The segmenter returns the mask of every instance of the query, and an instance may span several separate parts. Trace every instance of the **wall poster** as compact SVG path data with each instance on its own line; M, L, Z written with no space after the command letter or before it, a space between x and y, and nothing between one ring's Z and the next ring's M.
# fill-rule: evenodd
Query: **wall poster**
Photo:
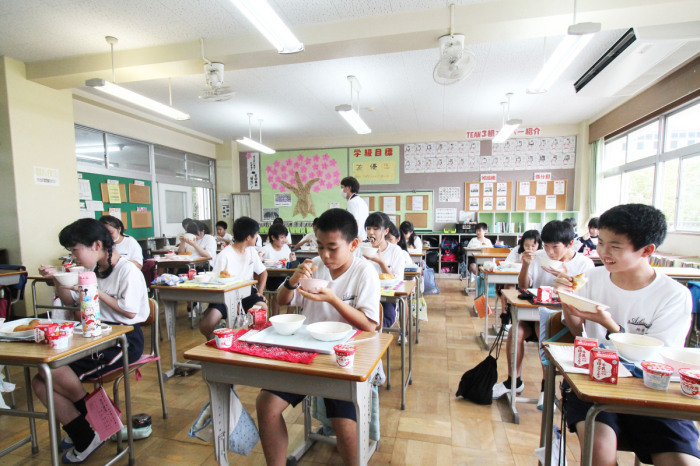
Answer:
M350 148L349 154L350 162L350 174L358 180L360 185L383 184L399 184L399 173L400 153L399 146L383 146L378 147Z

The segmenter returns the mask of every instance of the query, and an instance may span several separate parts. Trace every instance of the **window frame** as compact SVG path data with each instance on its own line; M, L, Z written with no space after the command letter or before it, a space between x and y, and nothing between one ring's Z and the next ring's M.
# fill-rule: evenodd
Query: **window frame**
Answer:
M675 214L672 222L669 222L669 231L674 233L700 235L700 230L683 230L678 228L678 219L680 200L683 161L687 159L700 156L700 142L677 149L673 149L665 152L667 119L676 114L695 106L700 106L700 98L686 103L663 114L645 121L612 138L604 140L605 147L624 138L628 138L630 134L658 120L658 130L657 149L655 154L631 162L627 162L629 147L629 140L627 141L625 153L625 163L618 166L606 169L598 168L598 178L602 181L607 178L621 176L620 191L618 198L618 203L621 201L625 183L625 174L652 166L654 167L654 180L652 198L654 206L661 209L663 205L663 191L662 187L666 168L665 162L678 159L678 168L675 199ZM599 195L603 194L598 190Z

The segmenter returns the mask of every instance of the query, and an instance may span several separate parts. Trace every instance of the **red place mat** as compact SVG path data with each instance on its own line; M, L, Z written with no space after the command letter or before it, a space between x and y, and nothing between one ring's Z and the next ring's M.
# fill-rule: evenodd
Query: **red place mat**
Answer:
M227 351L270 359L299 363L310 364L319 353L315 353L299 351L276 347L268 346L245 342L238 341L238 339L249 331L248 329L242 329L235 334L232 347L228 349L222 349L222 351ZM207 346L216 347L215 339L206 343Z

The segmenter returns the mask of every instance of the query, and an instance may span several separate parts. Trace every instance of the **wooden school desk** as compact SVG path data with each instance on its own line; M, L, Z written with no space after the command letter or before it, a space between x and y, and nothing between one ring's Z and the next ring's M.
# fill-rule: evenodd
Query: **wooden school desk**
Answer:
M404 278L414 279L416 284L415 291L415 307L414 311L416 312L415 323L416 330L415 339L415 344L419 344L420 319L418 315L421 302L421 298L423 297L422 290L422 268L419 266L417 271L404 271Z
M692 281L700 280L700 269L685 267L654 267L654 270L658 272L663 273L677 281L682 283L686 283Z
M484 287L488 303L489 284L504 284L502 285L511 284L518 285L518 280L519 272L513 271L502 272L498 271L486 271L482 269L482 271L484 278ZM487 349L489 348L490 340L494 340L495 336L491 331L489 324L489 317L487 311L484 318L484 330L481 334L482 341ZM498 296L496 296L496 303L494 309L495 325L499 325L498 312L497 312L500 300Z
M228 312L228 321L227 326L231 328L239 307L239 304L243 297L239 293L239 289L258 284L253 279L232 283L228 286L220 288L202 287L189 287L154 285L150 288L156 291L158 297L163 303L167 335L170 341L171 357L171 369L163 374L166 380L174 375L176 367L199 368L197 364L177 362L176 345L176 312L178 302L200 302L220 304L226 304Z
M227 451L228 437L230 385L237 384L354 402L357 412L357 449L359 465L367 464L377 445L369 440L369 423L371 412L371 381L376 373L378 363L392 341L392 336L380 333L364 332L355 338L357 349L353 366L349 368L338 368L333 355L319 354L311 364L301 364L262 358L224 351L202 344L185 352L185 358L201 362L202 376L209 387L214 435L215 456L220 465L228 465Z
M318 252L316 248L312 249L296 249L294 252L298 261L302 262L306 259L311 259L317 256L318 256Z
M511 379L511 391L506 395L508 396L510 409L514 417L514 423L519 425L519 416L516 405L517 401L525 402L536 403L537 399L518 397L515 392L516 388L517 372L516 361L517 363L517 334L518 324L520 320L536 322L536 326L540 323L538 307L547 307L549 306L531 304L528 300L518 299L519 291L512 289L502 291L511 311L512 321L512 325L508 337L513 336L512 349L510 357L512 370Z
M402 384L401 409L405 411L405 394L408 385L412 384L413 337L412 332L414 314L412 305L408 305L408 314L406 311L406 300L412 301L410 296L413 294L416 284L414 280L404 281L402 286L394 290L394 296L381 296L380 301L392 303L396 304L398 312L399 329L393 328L384 328L382 332L393 332L400 331L402 336L401 341L401 368ZM388 359L386 372L387 378L387 389L390 389L390 362ZM405 356L407 340L408 340L408 373L406 373L406 360Z
M573 345L560 343L544 343L544 352L551 363L546 368L544 409L542 419L541 445L546 447L545 453L546 465L550 465L551 457L554 391L555 387L554 379L556 370L561 373L579 399L593 404L586 415L584 439L581 464L591 466L592 459L594 431L593 429L596 416L600 411L678 419L700 420L700 400L683 395L680 390L680 383L671 382L668 391L655 390L645 386L642 379L634 377L619 378L617 385L591 381L587 374L569 374L563 371L559 364L549 351L549 345Z
M0 365L20 366L24 367L25 379L25 386L27 398L28 410L10 409L0 409L0 415L23 417L30 418L30 428L32 440L32 452L38 451L34 423L34 419L48 419L51 454L51 462L54 466L59 464L59 437L53 396L47 397L47 412L34 412L29 368L34 367L45 377L47 393L53 393L53 383L51 370L65 365L88 356L95 352L121 343L122 348L126 348L127 342L125 334L134 329L130 326L120 325L112 325L111 332L104 332L100 337L86 338L76 334L72 337L68 348L64 350L51 349L48 345L29 342L0 342ZM124 351L122 359L125 376L124 381L126 420L128 439L128 447L116 455L108 464L114 464L128 453L130 466L134 464L133 436L132 432L130 389L128 370L129 365L128 354Z
M186 267L193 268L197 265L202 265L210 260L205 258L199 257L194 257L190 259L184 259L185 256L178 256L178 259L173 259L162 257L158 260L156 260L157 264L157 269L159 274L163 271L172 271L173 274L177 269Z

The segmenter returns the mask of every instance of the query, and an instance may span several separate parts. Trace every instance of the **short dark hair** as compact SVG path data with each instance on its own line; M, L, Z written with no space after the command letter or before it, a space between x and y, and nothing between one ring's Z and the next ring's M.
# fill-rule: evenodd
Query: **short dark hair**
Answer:
M588 228L599 228L599 219L598 217L594 217L590 219L588 223Z
M59 234L59 243L67 249L79 244L87 246L91 246L97 241L102 242L102 248L108 253L108 268L103 271L95 270L97 278L105 278L109 276L113 270L112 255L114 244L111 236L104 224L97 220L89 218L82 218L68 225L61 230Z
M228 226L227 222L223 221L219 221L216 223L216 227L221 227L225 230L227 230Z
M123 235L124 231L124 225L122 221L118 218L111 215L103 215L99 220L99 222L106 226L110 226L116 229L119 233Z
M313 227L317 226L318 222L318 217L314 218L314 219L312 223L312 227Z
M387 214L383 212L374 212L369 214L365 222L364 227L376 227L385 229L389 228L392 223Z
M278 215L273 221L273 225L278 224L284 224L284 220L280 217Z
M555 243L559 242L568 245L575 239L575 233L572 225L567 222L556 220L552 220L543 227L541 234L542 243Z
M234 242L242 242L246 240L249 236L254 236L258 233L259 229L259 225L257 221L249 217L242 216L235 220L232 227Z
M318 218L317 229L322 232L331 232L336 231L340 232L343 238L349 243L353 241L358 235L358 229L357 222L354 216L346 210L337 208L333 208L326 211Z
M631 242L636 251L648 245L652 244L657 247L661 245L666 237L667 229L666 219L663 213L659 210L651 206L643 204L624 204L612 208L603 213L599 218L599 228L612 231L617 234L621 234L627 236Z
M563 221L570 224L575 229L577 226L577 222L576 218L572 217L568 218L563 219Z
M533 239L538 246L538 249L542 249L542 241L541 236L539 231L533 229L528 231L524 232L521 238L518 243L518 253L521 254L524 252L524 244L527 239Z
M186 232L191 234L198 235L200 231L202 231L196 221L190 221L185 227Z
M273 223L271 226L268 231L268 236L269 238L273 238L286 237L288 233L288 231L286 227L282 224L280 223L276 223L278 224Z
M486 223L480 222L482 223L477 223L476 228L475 226L475 231L482 230L484 230L488 231L488 226Z
M193 222L193 219L189 218L184 218L181 223L183 228L187 229L186 228L189 223Z
M205 234L210 234L210 230L209 226L205 223L201 221L195 220L194 223L196 223L200 231L204 231Z
M398 227L392 222L390 222L389 227L389 234L390 234L398 240L402 237L401 232L400 232Z
M360 188L360 185L357 179L353 177L349 176L342 179L340 185L341 183L341 187L350 187L351 192L354 193L358 193Z

